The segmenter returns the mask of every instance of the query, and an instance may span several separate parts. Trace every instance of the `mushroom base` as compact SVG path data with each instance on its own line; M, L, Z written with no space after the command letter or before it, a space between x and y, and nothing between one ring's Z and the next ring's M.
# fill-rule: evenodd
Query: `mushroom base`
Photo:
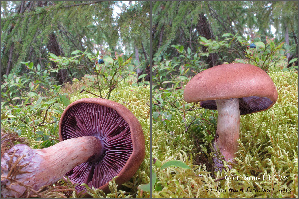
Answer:
M103 146L100 140L93 136L85 136L83 137L69 139L58 143L48 148L42 149L34 149L22 144L16 145L6 152L1 159L1 179L2 197L14 197L18 198L29 194L30 196L32 190L38 191L43 186L52 184L60 179L70 170L76 166L90 159L97 159L103 154ZM27 192L26 187L30 187L31 191Z
M240 119L239 99L235 98L230 99L226 99L216 100L217 107L218 113L218 118L216 135L214 144L214 148L216 152L221 152L215 155L214 160L216 170L220 170L223 166L221 155L223 156L225 161L229 162L233 162L234 156L235 158L235 153L238 149L238 144L237 140L239 139Z

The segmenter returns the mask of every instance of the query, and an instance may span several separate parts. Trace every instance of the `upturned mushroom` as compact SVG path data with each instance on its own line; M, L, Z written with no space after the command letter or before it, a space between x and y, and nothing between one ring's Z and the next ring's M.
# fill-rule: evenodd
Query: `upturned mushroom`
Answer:
M222 155L227 162L234 162L235 154L238 149L238 144L240 125L240 115L248 114L266 110L272 107L277 100L278 94L275 86L272 80L267 73L258 67L248 64L235 63L231 64L225 64L212 67L194 76L187 84L184 91L184 100L187 102L200 102L201 107L218 111L217 129L214 144L214 149ZM223 161L216 156L214 159L216 170L221 170L223 166L222 162Z
M144 137L140 123L137 119L125 106L109 100L97 98L90 98L77 100L68 106L63 113L59 125L59 135L61 142L48 148L42 149L32 149L25 145L20 144L16 145L6 152L1 159L1 169L2 173L1 178L2 197L21 197L28 193L28 187L34 190L38 190L43 186L53 184L64 176L67 175L72 182L77 184L76 189L81 192L83 188L80 184L85 183L92 187L99 188L109 193L108 184L113 177L117 176L116 183L121 184L129 180L135 174L143 160L145 155L145 144Z

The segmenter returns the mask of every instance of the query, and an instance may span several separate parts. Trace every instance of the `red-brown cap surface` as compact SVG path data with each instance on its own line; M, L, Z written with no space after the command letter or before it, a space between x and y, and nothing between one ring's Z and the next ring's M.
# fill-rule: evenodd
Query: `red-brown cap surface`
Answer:
M109 191L108 186L109 181L114 177L117 176L116 181L117 184L121 184L127 181L135 174L143 160L145 155L145 144L144 137L140 123L137 119L125 106L109 100L97 98L89 98L87 99L81 99L74 102L67 107L61 117L59 125L59 133L61 141L67 139L83 136L94 136L100 139L104 146L104 152L100 160L92 160L77 166L66 174L72 182L80 184L85 183L92 187L99 188L107 192ZM75 188L80 191L84 189L81 185Z
M240 114L247 114L265 110L273 106L277 99L278 95L276 88L272 80L267 73L258 67L248 64L234 63L232 64L225 64L212 67L194 76L187 84L184 91L184 98L186 102L201 102L201 107L211 109L217 110L215 99L219 99L240 98Z

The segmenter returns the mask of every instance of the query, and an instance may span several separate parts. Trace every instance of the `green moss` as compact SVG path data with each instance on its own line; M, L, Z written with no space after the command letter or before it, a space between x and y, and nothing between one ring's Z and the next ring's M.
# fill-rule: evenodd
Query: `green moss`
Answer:
M205 138L208 135L213 135L216 127L213 122L217 115L214 111L206 111L202 109L191 111L186 111L185 117L182 110L178 110L172 113L173 116L167 125L163 125L162 121L158 120L154 121L153 128L153 157L157 158L163 163L170 160L181 160L188 164L192 169L187 170L176 168L168 168L164 171L156 170L158 181L162 188L154 190L153 197L170 197L185 198L210 197L214 198L221 197L270 197L274 198L287 197L298 197L298 86L298 73L295 71L270 71L269 74L276 86L278 91L278 99L275 105L266 111L248 115L241 116L241 124L239 144L239 149L236 155L237 164L230 170L212 175L210 168L208 168L210 141ZM205 163L195 160L196 157L207 157L208 159ZM187 132L186 127L192 122L195 116L200 119L199 122L193 122ZM185 104L188 110L191 105ZM197 136L198 141L193 140ZM199 166L194 164L199 162ZM185 154L182 159L182 154Z
M129 197L149 197L149 193L141 192L138 188L139 185L149 183L150 169L150 124L150 93L149 86L133 86L124 82L111 94L110 100L117 102L127 107L136 117L140 123L142 127L145 138L145 142L146 152L145 158L139 169L131 180L123 185L122 188L117 189L114 187L109 194L106 195L98 190L90 190L94 197L99 197L100 194L102 198L103 197L115 197L124 198L124 196ZM79 93L79 92L75 95L71 96L71 102L75 101L82 98L95 98L98 92L95 90L91 90L93 94L87 93ZM123 189L127 192L121 190Z
M31 148L46 148L59 142L58 135L58 124L62 113L68 104L82 98L94 98L97 96L84 92L81 93L81 87L87 85L86 81L83 77L81 81L77 80L72 84L67 84L61 89L57 88L57 92L51 92L46 96L39 96L32 98L31 105L22 105L7 108L1 115L2 119L2 129L7 129L7 131L17 132L22 137L26 137ZM131 180L118 187L113 181L110 187L111 193L106 194L97 189L89 189L89 193L94 197L114 197L118 198L131 197L149 197L149 193L140 191L138 188L139 185L149 183L150 179L150 129L149 125L150 117L150 93L149 86L133 86L130 80L126 81L123 81L117 89L116 88L109 99L124 105L134 114L141 124L145 138L146 155L144 160L137 172L131 179ZM39 193L38 197L85 197L75 194L74 187L70 181L61 180L55 185L64 187L57 190L54 185L48 186L47 190ZM61 100L59 96L65 93L68 93L65 98L65 101ZM98 94L97 90L89 90L91 93ZM65 190L69 190L67 194Z

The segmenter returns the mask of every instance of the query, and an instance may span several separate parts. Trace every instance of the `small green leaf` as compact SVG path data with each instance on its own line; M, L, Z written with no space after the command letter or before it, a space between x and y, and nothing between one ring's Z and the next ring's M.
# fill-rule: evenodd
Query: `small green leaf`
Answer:
M38 95L34 92L30 92L26 95L28 95L28 97L33 97Z
M182 53L184 49L184 46L179 46L179 52Z
M19 97L15 97L11 100L18 100L22 98Z
M147 76L147 74L143 74L139 76L138 79L141 79Z
M123 59L120 55L118 58L118 61L120 66L123 65L124 60Z
M59 95L61 101L64 106L68 106L70 103L70 99L65 95Z
M143 191L145 191L149 192L150 190L150 183L146 184L142 184L137 187Z
M41 65L39 64L37 64L37 70L40 71L41 69Z
M234 36L230 33L225 33L221 36L224 37Z
M183 162L182 161L174 160L173 161L169 161L162 165L161 168L161 169L165 169L165 168L174 166L186 169L190 169L190 167Z
M34 86L34 83L32 82L30 82L29 85L30 90L33 90Z
M189 55L190 53L191 55L191 49L188 47L187 51Z
M86 86L83 86L79 89L82 90L86 88Z
M21 64L25 64L27 67L29 65L30 61L26 62L20 62Z
M139 185L139 187L138 188L144 191L145 191L149 192L150 190L150 183L146 184L143 184ZM154 186L156 182L156 178L157 178L156 174L152 169L152 185Z
M33 67L33 62L29 62L31 63L28 65L29 70L30 69L34 68Z
M103 58L104 62L105 63L111 63L111 65L114 61L111 57L107 56L106 56Z
M185 76L178 76L178 78L182 81L187 80L189 78Z
M154 164L155 166L160 167L161 167L162 164L161 161L160 162L157 158L156 161Z
M298 60L298 58L292 58L294 59L290 60L289 64L290 64Z
M205 37L201 37L200 35L200 38L201 42L207 43L208 41Z
M163 81L162 83L165 84L174 82L172 81Z
M265 48L265 44L262 42L255 42L254 44L259 48L265 49L263 48Z
M45 133L42 131L36 131L35 133L39 135L43 135Z
M82 51L78 50L76 50L71 53L72 55L75 54L82 53Z
M152 185L155 186L157 180L157 176L155 172L152 170Z
M166 60L166 64L165 62L166 66L169 66L170 60L168 60L167 62Z
M153 112L153 117L154 119L159 118L157 117L161 114L158 112Z
M166 120L169 120L169 122L172 118L172 114L169 114L165 113L164 115Z

